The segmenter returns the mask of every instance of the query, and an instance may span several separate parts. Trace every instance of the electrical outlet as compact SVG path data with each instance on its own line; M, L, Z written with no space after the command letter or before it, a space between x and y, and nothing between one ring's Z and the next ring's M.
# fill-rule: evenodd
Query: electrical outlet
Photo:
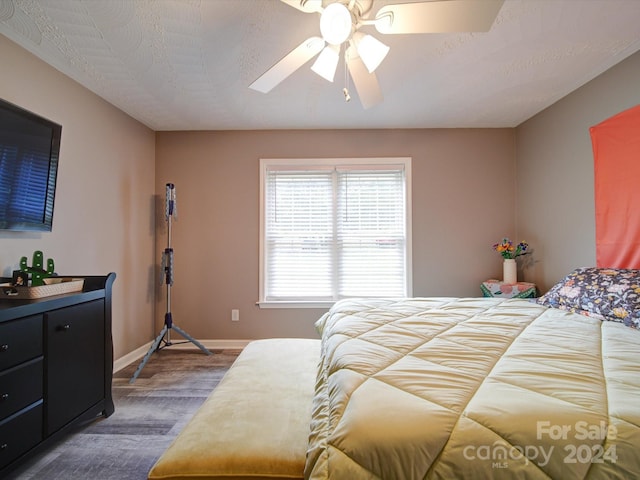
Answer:
M232 309L231 314L231 320L234 321L239 321L239 310L237 309Z

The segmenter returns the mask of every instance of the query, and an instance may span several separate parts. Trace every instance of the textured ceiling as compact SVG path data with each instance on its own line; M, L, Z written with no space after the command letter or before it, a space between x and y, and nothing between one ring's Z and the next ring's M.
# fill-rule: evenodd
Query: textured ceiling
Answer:
M506 0L490 33L384 35L368 30L392 48L376 72L385 101L365 111L352 91L353 101L343 101L344 69L340 68L333 85L310 71L308 63L266 95L249 89L248 85L303 40L319 33L319 15L300 12L278 0L0 0L0 32L32 53L154 130L213 130L246 129L496 127L514 127L640 49L640 0ZM412 1L408 0L374 0L372 13L383 5Z

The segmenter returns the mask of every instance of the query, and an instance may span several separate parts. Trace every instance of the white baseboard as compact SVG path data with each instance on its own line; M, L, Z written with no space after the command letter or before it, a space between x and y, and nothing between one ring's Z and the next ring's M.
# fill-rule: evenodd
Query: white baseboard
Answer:
M115 360L114 362L113 373L117 372L135 361L143 358L150 348L153 342L152 340L131 352ZM204 347L211 350L228 349L242 349L252 340L198 340ZM178 343L171 345L171 349L197 349L197 346L190 342L186 342L184 343Z
M151 346L153 342L151 341L146 344L127 354L115 360L114 359L113 372L115 373L122 369L131 363L143 357Z

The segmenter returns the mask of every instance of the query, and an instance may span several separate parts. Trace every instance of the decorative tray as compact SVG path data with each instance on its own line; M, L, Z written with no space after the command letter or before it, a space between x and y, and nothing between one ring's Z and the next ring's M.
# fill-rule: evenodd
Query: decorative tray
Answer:
M44 278L45 285L28 287L29 286L14 286L9 283L0 284L0 298L5 299L12 299L23 300L36 299L73 292L82 291L84 283L84 278L57 277Z

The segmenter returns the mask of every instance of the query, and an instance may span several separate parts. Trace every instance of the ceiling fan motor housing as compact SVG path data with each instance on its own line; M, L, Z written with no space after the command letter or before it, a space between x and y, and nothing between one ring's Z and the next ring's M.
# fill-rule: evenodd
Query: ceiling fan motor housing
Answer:
M352 10L355 14L357 18L358 18L368 13L371 9L373 5L373 0L347 0L348 7L352 3L354 4Z

